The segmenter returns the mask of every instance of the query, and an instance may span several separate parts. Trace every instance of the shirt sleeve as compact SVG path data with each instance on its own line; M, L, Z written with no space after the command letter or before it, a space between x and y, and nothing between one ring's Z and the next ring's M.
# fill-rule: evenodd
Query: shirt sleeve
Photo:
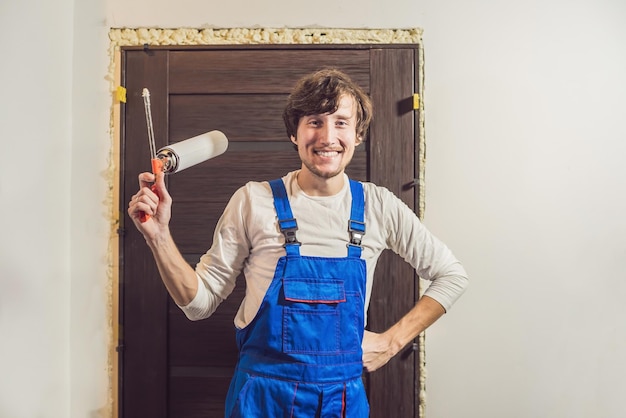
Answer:
M384 223L388 232L388 244L391 249L398 254L414 268L420 278L431 281L424 294L436 300L448 311L456 301L465 291L469 283L468 277L464 268L448 247L428 230L410 208L388 190L383 188L383 198L385 210Z

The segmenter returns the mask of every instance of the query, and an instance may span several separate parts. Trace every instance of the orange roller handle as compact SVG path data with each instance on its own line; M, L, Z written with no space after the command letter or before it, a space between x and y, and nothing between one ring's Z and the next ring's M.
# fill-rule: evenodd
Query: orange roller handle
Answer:
M157 158L153 158L151 161L152 169L153 174L157 175L157 174L162 172L163 170L163 162L161 159ZM150 219L151 216L142 211L140 214L140 219L141 223L143 223ZM151 190L158 195L157 191L156 190L156 184L151 185Z

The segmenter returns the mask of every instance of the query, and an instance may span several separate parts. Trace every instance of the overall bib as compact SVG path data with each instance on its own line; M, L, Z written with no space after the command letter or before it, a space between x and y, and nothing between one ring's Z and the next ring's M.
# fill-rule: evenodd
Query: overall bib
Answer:
M352 205L348 231L350 242L347 246L347 256L338 258L302 256L296 236L297 223L292 214L287 195L282 179L270 181L280 228L285 236L286 255L278 260L274 276L256 316L248 326L237 330L237 342L240 352L238 364L227 395L225 416L229 418L241 417L278 418L288 417L363 418L369 416L369 406L361 378L363 369L361 344L364 330L364 304L366 284L366 265L361 256L361 239L365 232L363 187L361 183L351 180Z

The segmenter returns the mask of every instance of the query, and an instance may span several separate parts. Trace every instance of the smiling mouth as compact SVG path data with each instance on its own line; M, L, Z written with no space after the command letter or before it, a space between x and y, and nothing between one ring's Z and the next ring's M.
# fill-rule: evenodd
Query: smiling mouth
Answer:
M333 157L337 155L339 155L339 151L315 151L315 154L324 157Z

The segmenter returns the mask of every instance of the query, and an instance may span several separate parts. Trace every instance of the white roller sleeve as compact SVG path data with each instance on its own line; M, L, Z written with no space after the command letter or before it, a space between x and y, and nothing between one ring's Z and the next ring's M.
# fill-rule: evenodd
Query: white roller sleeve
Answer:
M158 152L159 157L163 156L175 160L175 164L166 172L171 173L175 173L220 155L224 153L228 146L228 140L224 133L218 130L214 130L162 148Z

